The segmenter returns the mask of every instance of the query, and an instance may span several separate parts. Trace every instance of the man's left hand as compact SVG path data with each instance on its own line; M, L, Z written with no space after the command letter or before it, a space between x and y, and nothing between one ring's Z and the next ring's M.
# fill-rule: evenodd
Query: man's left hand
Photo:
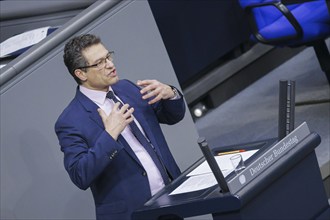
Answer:
M169 99L173 97L175 95L170 86L162 83L156 80L138 80L137 83L138 86L142 87L141 91L140 89L140 93L144 96L142 96L143 99L147 99L153 97L155 97L147 103L151 104L155 103L158 101L162 99Z

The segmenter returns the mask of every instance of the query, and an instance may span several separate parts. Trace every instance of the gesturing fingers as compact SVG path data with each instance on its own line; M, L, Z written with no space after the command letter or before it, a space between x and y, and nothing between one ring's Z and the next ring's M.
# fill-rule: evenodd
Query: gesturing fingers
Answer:
M134 112L134 108L130 108L129 104L124 104L120 109L120 104L118 103L115 104L119 104L119 106L115 105L113 110L117 110L120 115L125 119L129 119L128 118L133 116L132 113Z
M147 95L153 93L154 93L155 90L160 87L161 83L156 80L139 80L137 83L141 88L140 92L142 95L147 93Z
M126 104L121 107L120 108L121 103L117 102L114 106L111 112L107 117L106 113L101 109L98 109L99 114L103 122L105 128L108 133L115 139L117 139L120 133L125 129L127 125L133 121L133 117L132 113L134 112L134 108L129 108L129 104Z
M128 123L132 121L131 119L133 119L133 117L132 113L134 112L134 108L129 108L131 109L126 109L123 114L123 116L127 121Z
M148 104L153 104L157 102L163 98L161 93L158 94L158 95L153 98L153 99L148 102Z
M124 114L129 108L129 105L127 104L125 104L119 109L120 113Z
M140 91L140 92L143 96L141 97L144 99L146 99L153 98L147 103L152 104L162 99L168 99L172 97L173 97L174 94L171 87L156 80L139 80L136 84L142 87Z

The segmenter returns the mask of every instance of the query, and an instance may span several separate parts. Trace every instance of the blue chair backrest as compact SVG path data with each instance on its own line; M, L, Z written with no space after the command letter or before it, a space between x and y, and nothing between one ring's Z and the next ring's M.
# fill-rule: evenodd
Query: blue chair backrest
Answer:
M302 28L304 33L303 37L302 42L318 37L324 37L330 34L330 18L329 11L326 4L326 0L322 0L310 1L304 2L303 0L298 4L285 5L287 7L298 22ZM282 13L273 6L269 5L270 6L256 7L252 10L258 30L263 34L265 38L275 38L284 36L289 35L294 35L296 31ZM262 3L274 2L274 0L239 0L240 4L242 8L244 8Z

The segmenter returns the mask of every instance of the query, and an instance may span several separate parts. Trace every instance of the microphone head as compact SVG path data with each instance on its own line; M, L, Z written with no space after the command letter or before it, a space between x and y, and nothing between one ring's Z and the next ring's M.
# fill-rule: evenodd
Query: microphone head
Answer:
M197 141L200 147L208 147L208 144L205 137L199 137Z
M206 138L204 137L200 137L197 139L197 143L200 144L204 142L206 142Z

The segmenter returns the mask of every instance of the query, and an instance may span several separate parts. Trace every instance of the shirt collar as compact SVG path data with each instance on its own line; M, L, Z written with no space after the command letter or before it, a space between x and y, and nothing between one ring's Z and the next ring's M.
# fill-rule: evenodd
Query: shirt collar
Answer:
M80 91L90 99L97 104L102 105L103 105L106 99L107 92L97 90L93 90L85 87L81 85L80 84L79 89ZM109 86L109 90L113 91L111 87L112 86Z

